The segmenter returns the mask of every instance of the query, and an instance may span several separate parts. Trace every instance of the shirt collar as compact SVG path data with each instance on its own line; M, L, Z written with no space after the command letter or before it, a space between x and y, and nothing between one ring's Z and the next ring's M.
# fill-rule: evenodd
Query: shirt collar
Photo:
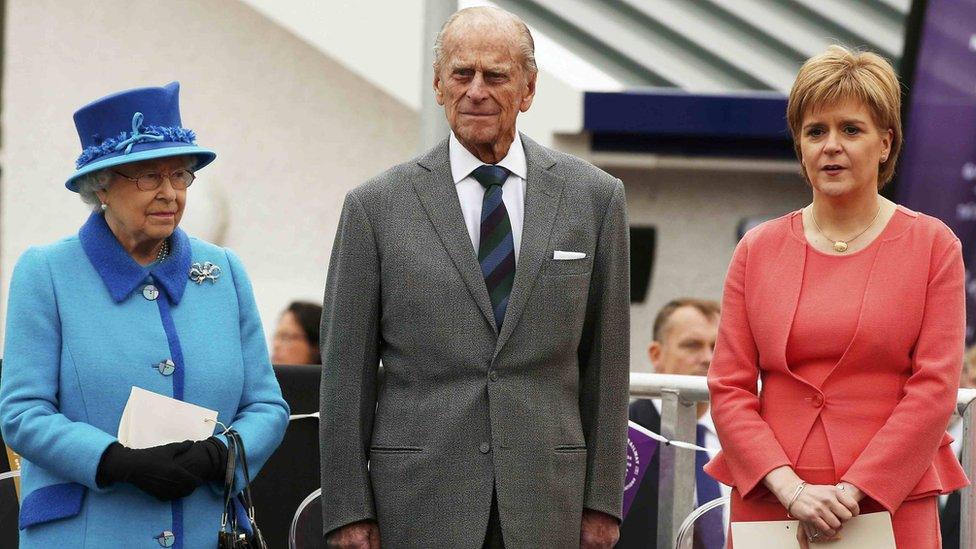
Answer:
M449 143L450 164L454 183L457 184L470 175L472 171L484 164L484 163L463 146L451 131ZM519 133L516 132L515 137L505 157L495 165L505 167L513 174L523 179L527 179L527 163L523 145Z
M139 265L124 249L110 229L102 213L94 212L79 231L79 238L85 253L105 284L114 300L119 303L125 299L151 274L155 282L159 284L173 303L178 304L182 297L188 281L191 259L189 239L183 230L176 228L170 239L170 255L163 261L150 266Z

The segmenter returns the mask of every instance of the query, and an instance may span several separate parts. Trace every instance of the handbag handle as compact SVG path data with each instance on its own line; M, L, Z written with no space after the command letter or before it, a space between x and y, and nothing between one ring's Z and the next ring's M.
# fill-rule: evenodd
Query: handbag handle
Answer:
M244 485L241 494L241 499L251 521L254 522L255 518L255 510L250 488L251 481L246 453L242 439L240 435L235 429L228 433L228 438L233 439L238 453L240 457L241 466L244 478Z
M230 435L231 431L229 429L226 434L228 443L228 455L226 465L224 481L224 503L221 521L221 531L224 531L227 524L232 520L232 529L236 524L236 513L229 513L227 509L231 509L231 502L233 498L233 489L236 471L237 453L237 446L236 442Z

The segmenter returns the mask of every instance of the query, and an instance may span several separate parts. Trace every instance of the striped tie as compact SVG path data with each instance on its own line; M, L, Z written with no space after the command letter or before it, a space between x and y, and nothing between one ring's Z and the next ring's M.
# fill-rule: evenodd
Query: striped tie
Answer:
M490 298L497 327L500 330L505 314L513 284L515 271L515 259L514 244L510 220L503 199L503 186L510 172L506 168L493 165L481 165L470 174L486 189L483 199L478 257Z

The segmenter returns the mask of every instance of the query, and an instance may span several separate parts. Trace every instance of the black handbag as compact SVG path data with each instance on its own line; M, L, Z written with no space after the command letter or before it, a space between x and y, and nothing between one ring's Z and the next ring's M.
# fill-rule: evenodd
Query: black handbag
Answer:
M221 522L221 527L218 533L218 549L267 549L267 545L264 540L255 519L255 512L250 490L250 478L244 445L239 433L231 428L226 431L225 435L227 439L228 455L224 489L224 506ZM233 487L238 458L242 469L244 480L244 487L241 493L235 497ZM242 525L235 505L241 505L246 512L244 519L248 525Z

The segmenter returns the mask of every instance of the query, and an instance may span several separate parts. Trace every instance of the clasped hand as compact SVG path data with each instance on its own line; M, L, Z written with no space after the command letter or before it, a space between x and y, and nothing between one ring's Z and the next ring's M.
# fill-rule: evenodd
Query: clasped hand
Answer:
M860 510L855 488L849 485L821 485L807 484L789 507L789 513L800 521L801 527L798 532L798 537L801 547L807 547L807 542L823 542L835 540L843 524L859 514Z
M187 496L204 482L222 480L226 466L227 450L223 443L212 436L206 440L194 442L186 441L142 449L127 448L116 442L109 446L103 455L99 464L96 480L98 485L104 487L116 482L127 482L162 501L168 501Z

